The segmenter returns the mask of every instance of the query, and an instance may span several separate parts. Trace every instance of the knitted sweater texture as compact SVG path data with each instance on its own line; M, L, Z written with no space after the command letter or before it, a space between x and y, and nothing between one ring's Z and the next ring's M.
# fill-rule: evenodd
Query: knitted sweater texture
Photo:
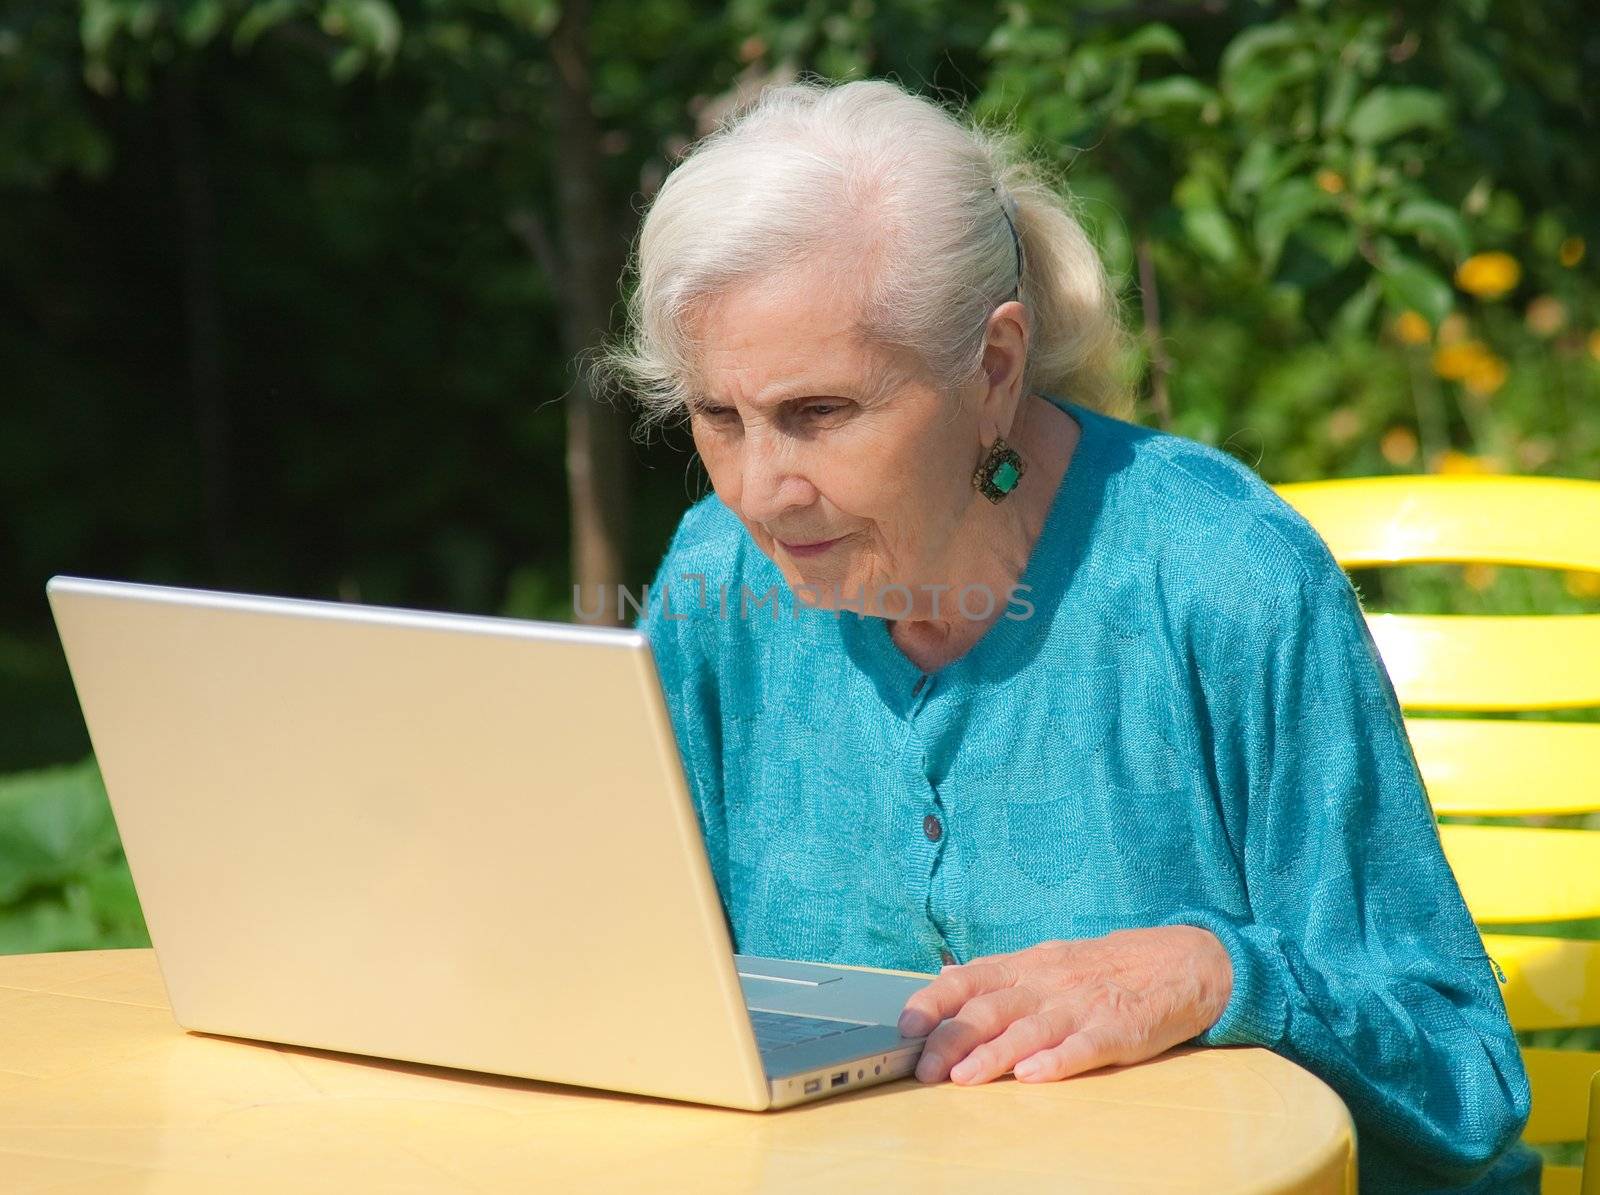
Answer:
M1007 611L964 656L926 676L892 642L884 619L806 607L714 493L684 514L637 625L649 635L736 951L757 955L936 972L946 951L959 961L1133 927L1188 924L1214 932L1233 962L1233 996L1200 1045L1262 1045L1317 1073L1345 1099L1357 1124L1362 1191L1537 1191L1538 1156L1516 1141L1529 1112L1529 1086L1492 968L1444 856L1396 700L1351 584L1316 533L1249 468L1218 450L1055 399L1083 432Z

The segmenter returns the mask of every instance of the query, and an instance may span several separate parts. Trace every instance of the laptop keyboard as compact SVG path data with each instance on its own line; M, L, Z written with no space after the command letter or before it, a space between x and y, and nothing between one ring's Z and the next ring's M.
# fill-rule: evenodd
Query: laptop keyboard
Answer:
M760 1052L767 1053L790 1046L830 1037L842 1036L872 1026L855 1023L749 1009L749 1014Z

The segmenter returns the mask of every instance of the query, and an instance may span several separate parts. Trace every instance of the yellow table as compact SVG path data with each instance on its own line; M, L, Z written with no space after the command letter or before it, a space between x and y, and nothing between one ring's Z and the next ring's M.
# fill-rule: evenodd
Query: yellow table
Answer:
M9 1192L430 1192L524 1191L869 1192L1354 1192L1353 1132L1346 1108L1326 1085L1289 1062L1261 1049L1178 1050L1147 1063L1049 1084L924 1085L911 1078L776 1113L735 1111L183 1032L174 1024L152 951L130 950L0 957L0 1189Z

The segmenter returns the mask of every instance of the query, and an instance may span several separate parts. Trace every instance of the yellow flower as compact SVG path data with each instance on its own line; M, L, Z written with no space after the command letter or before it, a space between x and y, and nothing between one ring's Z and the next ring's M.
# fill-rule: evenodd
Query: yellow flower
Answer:
M1591 355L1598 361L1600 361L1600 329L1591 333L1588 339L1588 348Z
M1477 562L1471 562L1462 567L1462 577L1466 584L1475 591L1482 592L1490 587L1494 582L1497 576L1497 569L1494 565Z
M1503 252L1489 252L1471 256L1461 264L1455 275L1455 281L1462 290L1485 299L1499 298L1516 287L1521 277L1521 267L1515 258Z
M1563 304L1553 296L1545 295L1536 298L1530 302L1525 314L1525 320L1530 331L1541 337L1547 338L1559 332L1566 325L1567 313Z
M1505 361L1491 353L1486 353L1483 358L1476 362L1463 378L1463 384L1468 391L1482 399L1490 396L1503 386L1508 376L1508 368Z
M1600 598L1600 573L1581 571L1566 571L1564 575L1564 587L1569 594L1575 597L1588 598Z
M1434 371L1441 378L1462 382L1469 392L1479 398L1485 398L1496 392L1507 381L1508 371L1507 363L1476 340L1466 340L1453 344L1443 345L1434 351L1432 363Z
M1386 431L1380 441L1380 452L1388 463L1396 467L1403 467L1409 465L1415 461L1418 449L1417 437L1410 429L1402 425L1396 425Z
M1449 380L1463 380L1480 367L1492 356L1481 342L1474 340L1467 340L1456 343L1443 345L1434 352L1432 362L1434 371L1439 377Z
M1434 462L1434 471L1441 474L1456 475L1473 475L1492 474L1500 472L1500 462L1492 456L1475 456L1452 449L1447 449L1438 455Z
M1403 344L1418 345L1427 343L1431 336L1431 329L1427 320L1418 312L1407 310L1397 317L1394 324L1394 329L1397 337Z
M1570 268L1576 266L1583 260L1586 250L1585 239L1577 235L1563 239L1558 250L1558 258L1562 266Z
M1324 168L1318 171L1315 178L1316 185L1327 194L1334 195L1342 193L1346 186L1344 178L1337 172L1331 169Z

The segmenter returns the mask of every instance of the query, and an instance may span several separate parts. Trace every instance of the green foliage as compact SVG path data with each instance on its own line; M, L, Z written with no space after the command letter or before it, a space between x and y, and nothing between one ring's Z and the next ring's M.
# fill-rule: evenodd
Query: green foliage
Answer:
M92 179L102 178L112 164L113 139L84 107L81 81L76 66L76 25L71 7L52 0L13 0L0 20L0 192L43 188L59 175L70 172Z
M1147 316L1159 299L1160 325L1145 324L1146 346L1165 350L1173 430L1215 443L1235 444L1271 481L1454 467L1463 461L1504 471L1600 476L1600 344L1589 339L1600 319L1600 289L1587 246L1596 245L1593 71L1583 76L1566 39L1578 7L1444 4L1400 15L1389 5L1303 3L1287 10L1232 4L1219 17L1195 11L1148 24L1135 4L1098 5L1095 14L1027 0L1011 4L985 47L993 63L978 105L987 116L1008 119L1069 174L1110 264ZM1488 250L1508 255L1522 277L1506 294L1488 293L1460 268ZM1441 372L1433 351L1460 342L1482 349L1468 377ZM1138 245L1152 286L1138 293ZM1153 387L1146 414L1162 417Z
M152 72L187 52L202 49L231 28L231 43L236 50L249 50L265 33L291 22L312 24L340 44L327 62L331 77L346 82L370 67L385 74L401 45L402 22L389 0L80 0L80 29L86 82L98 92L109 93L123 86L140 96L150 88Z
M76 764L0 778L0 954L149 945L149 940L101 778L93 758Z

